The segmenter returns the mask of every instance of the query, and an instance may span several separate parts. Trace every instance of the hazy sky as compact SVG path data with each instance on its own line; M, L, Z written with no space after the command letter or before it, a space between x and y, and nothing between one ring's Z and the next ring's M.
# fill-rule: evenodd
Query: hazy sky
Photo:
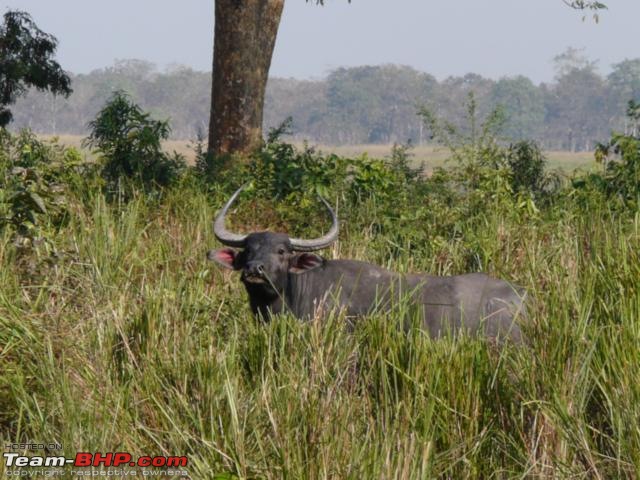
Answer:
M406 64L441 78L472 72L495 78L507 75L523 74L539 82L553 79L552 58L570 46L584 48L590 58L600 60L600 70L606 73L611 65L624 59L640 57L640 44L636 38L640 7L639 0L605 0L610 9L603 13L599 25L566 6L559 0L353 0L350 5L344 0L328 0L323 8L301 0L287 0L271 70L271 75L304 78L320 78L336 67L387 63ZM114 59L137 58L152 61L162 68L171 64L183 64L198 70L210 70L212 61L213 0L117 0L101 1L75 0L0 0L1 14L8 8L19 8L30 12L40 27L59 38L58 59L65 69L79 74L114 64Z

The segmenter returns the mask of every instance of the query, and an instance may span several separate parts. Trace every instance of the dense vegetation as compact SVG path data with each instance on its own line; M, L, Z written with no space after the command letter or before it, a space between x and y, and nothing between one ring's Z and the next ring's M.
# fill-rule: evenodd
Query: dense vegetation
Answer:
M330 144L407 142L410 138L414 144L430 141L432 132L425 128L416 113L424 105L457 126L464 123L465 112L461 105L471 91L475 94L479 110L486 114L499 105L503 106L507 123L503 135L512 140L535 139L547 150L590 150L613 130L624 132L628 125L624 112L627 100L640 101L640 59L630 59L614 65L610 74L605 77L598 73L595 63L584 58L579 51L569 50L556 58L556 79L550 83L538 85L521 76L492 80L473 74L438 81L431 75L400 66L343 68L330 73L326 79L312 81L272 78L268 86L265 110L266 129L279 125L287 117L293 117L295 138ZM171 118L174 138L191 139L207 131L210 104L211 74L177 66L159 74L151 64L141 61L120 61L112 67L71 77L75 94L67 100L35 92L18 102L15 111L15 127L27 126L40 133L59 134L87 134L87 126L114 90L125 90L144 108L163 118Z
M211 472L231 473L244 478L476 478L524 476L615 478L637 476L640 465L640 210L640 140L635 135L618 135L599 148L603 171L551 182L538 146L527 141L508 146L494 140L495 115L479 122L476 134L445 129L454 163L426 178L412 167L409 150L397 147L390 159L325 157L309 148L298 150L272 134L263 150L249 160L228 165L199 159L195 168L154 170L164 183L136 174L111 181L136 145L116 151L109 146L123 141L120 133L92 124L99 164L83 164L75 150L40 141L28 132L0 137L0 441L59 441L68 457L79 451L130 451L135 454L188 455L192 478L211 478ZM317 203L316 192L338 203L343 223L339 242L325 256L368 260L398 270L446 274L482 270L524 285L531 294L530 317L524 327L529 345L500 350L485 341L463 337L432 340L416 328L404 333L396 315L372 315L348 332L340 315L306 323L284 316L265 326L252 319L242 288L236 277L205 262L205 252L216 244L210 226L216 210L241 182L254 180L232 217L236 230L279 229L298 235L316 235L326 221ZM128 102L121 125L136 120L155 127L156 121ZM629 123L637 122L637 110L631 105ZM447 124L432 114L431 126Z

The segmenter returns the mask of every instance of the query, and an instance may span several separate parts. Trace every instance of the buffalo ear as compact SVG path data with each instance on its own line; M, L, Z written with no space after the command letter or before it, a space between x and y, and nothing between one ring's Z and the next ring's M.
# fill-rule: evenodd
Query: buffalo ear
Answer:
M226 268L233 269L235 270L239 268L236 267L237 251L230 248L220 248L222 249L212 250L208 251L207 256L208 260L214 261L220 264Z
M290 272L295 273L300 273L316 268L324 263L324 259L318 255L307 253L300 253L294 255L291 259L289 269Z

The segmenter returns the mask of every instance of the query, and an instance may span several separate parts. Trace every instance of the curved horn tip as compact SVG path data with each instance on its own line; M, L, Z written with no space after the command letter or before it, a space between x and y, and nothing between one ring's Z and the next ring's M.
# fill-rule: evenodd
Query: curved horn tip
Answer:
M233 247L243 247L246 239L247 235L236 234L227 230L225 226L225 217L228 210L242 190L249 184L246 183L236 190L219 212L213 224L214 234L219 241L225 245Z

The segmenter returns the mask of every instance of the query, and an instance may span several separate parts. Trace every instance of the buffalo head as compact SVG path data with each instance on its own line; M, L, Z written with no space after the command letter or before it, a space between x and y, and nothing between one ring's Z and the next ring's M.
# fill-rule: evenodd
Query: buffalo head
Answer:
M214 233L217 239L228 248L208 251L207 258L227 268L241 272L241 279L250 293L272 296L281 295L286 290L289 273L299 274L322 265L324 260L311 252L328 247L338 238L339 224L335 213L326 200L321 200L332 216L332 227L326 235L315 239L304 239L290 238L286 233L260 232L245 234L239 234L228 231L225 226L225 217L228 210L244 187L238 189L220 211L214 222Z

